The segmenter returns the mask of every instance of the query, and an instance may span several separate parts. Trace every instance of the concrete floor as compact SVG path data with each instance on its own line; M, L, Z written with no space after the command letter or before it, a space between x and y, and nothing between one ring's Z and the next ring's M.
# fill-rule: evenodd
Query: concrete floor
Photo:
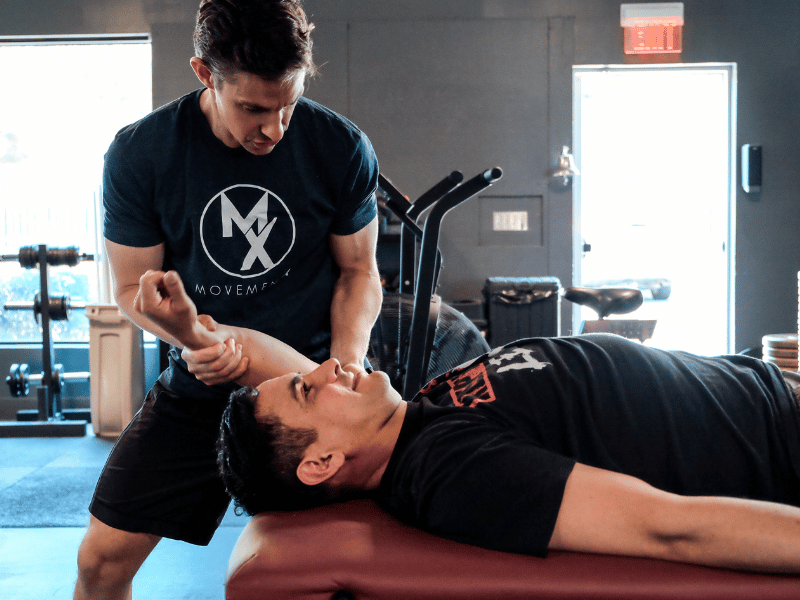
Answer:
M0 529L0 598L18 600L71 599L76 573L75 561L78 547L85 531L80 528L7 529ZM224 596L224 578L228 557L242 529L235 527L221 527L208 547L198 547L170 540L162 541L148 559L134 580L134 598L153 600L222 600Z
M22 600L71 599L75 580L77 550L84 533L82 527L14 528L0 528L0 598ZM134 598L152 600L221 600L225 597L223 584L228 558L245 522L244 518L235 518L236 525L221 527L208 547L199 547L164 539L147 560L134 581ZM90 434L83 438L0 439L0 490L41 467L94 467L99 472L113 443L94 436Z

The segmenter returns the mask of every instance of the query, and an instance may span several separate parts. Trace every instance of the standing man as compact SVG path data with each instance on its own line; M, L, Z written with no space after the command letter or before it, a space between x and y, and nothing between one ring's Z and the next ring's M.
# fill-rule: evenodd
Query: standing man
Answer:
M147 270L172 269L179 273L200 312L218 321L267 333L317 361L331 355L353 373L363 369L370 331L380 307L381 291L375 256L377 161L368 139L348 120L302 97L306 78L314 74L310 25L297 0L203 0L198 13L191 66L204 87L165 106L119 132L108 151L104 170L105 238L119 306L136 324L171 344L170 365L150 391L144 405L116 445L101 476L90 507L91 521L78 555L79 573L74 598L111 599L131 597L131 580L162 536L207 545L230 502L218 475L214 445L227 397L248 365L233 340L195 351L182 350L178 340L132 308L141 277Z

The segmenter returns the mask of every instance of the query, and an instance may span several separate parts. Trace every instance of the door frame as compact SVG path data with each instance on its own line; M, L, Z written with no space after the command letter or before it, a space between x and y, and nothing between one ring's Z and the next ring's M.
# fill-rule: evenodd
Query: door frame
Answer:
M729 142L727 146L729 170L727 184L727 214L726 218L727 238L726 242L727 320L726 352L733 353L735 341L735 276L736 238L737 112L737 63L670 63L655 65L573 65L572 71L573 117L573 154L579 169L581 164L580 146L581 116L580 108L581 88L581 74L587 73L637 71L703 71L712 70L721 72L725 78L728 89L728 130ZM581 263L583 248L581 229L581 179L579 175L574 178L572 189L573 204L572 275L576 286L581 283ZM581 324L580 310L574 310L572 317L573 331L578 332Z

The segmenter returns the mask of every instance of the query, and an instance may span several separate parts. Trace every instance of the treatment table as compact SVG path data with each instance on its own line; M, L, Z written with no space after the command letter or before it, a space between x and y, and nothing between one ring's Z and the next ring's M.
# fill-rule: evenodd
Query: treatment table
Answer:
M545 559L487 550L446 540L405 525L389 516L371 500L356 500L303 511L254 515L243 531L230 557L226 579L226 600L540 600L800 600L800 577L753 574L646 559L552 551Z

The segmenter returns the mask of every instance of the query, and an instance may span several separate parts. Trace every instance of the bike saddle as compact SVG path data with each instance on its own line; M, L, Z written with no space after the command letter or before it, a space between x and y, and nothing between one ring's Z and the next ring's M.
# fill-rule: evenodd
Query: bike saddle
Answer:
M602 320L607 316L613 314L626 314L634 311L643 304L643 296L641 290L628 288L586 288L570 287L565 290L564 298L577 304L589 307L597 312L598 318Z

